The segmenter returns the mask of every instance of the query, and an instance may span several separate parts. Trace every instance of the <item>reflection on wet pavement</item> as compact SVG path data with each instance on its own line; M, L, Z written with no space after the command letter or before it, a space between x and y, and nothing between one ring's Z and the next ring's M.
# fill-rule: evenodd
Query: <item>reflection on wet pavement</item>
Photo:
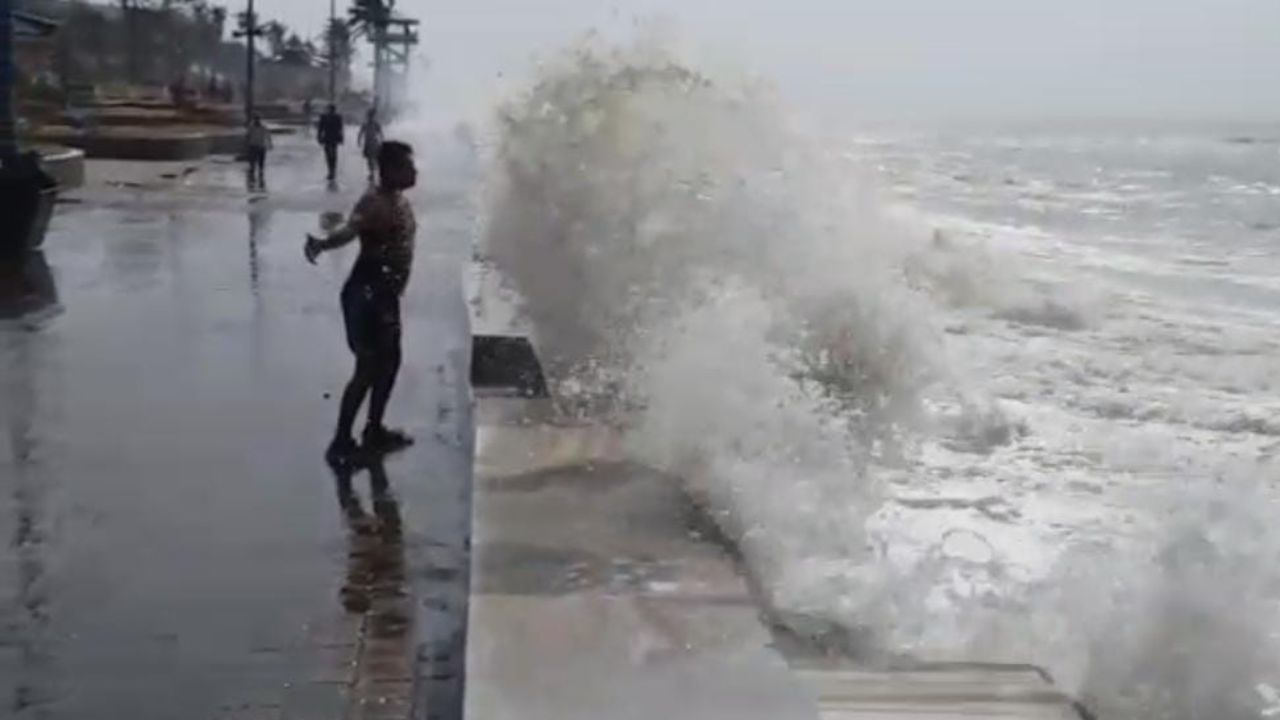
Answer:
M351 703L361 717L374 707L384 716L407 717L412 703L412 684L414 673L413 603L406 580L406 558L400 509L387 476L383 458L377 456L368 465L371 513L367 512L353 484L355 474L351 469L333 468L338 498L347 529L348 561L347 575L340 592L341 607L360 621L356 649L352 662L354 669Z
M32 323L56 310L58 302L56 283L51 269L42 250L29 253L21 263L0 263L0 320L17 320Z
M13 584L12 605L0 613L14 614L10 642L0 643L0 652L9 647L13 661L0 666L0 670L11 666L13 687L8 709L15 714L35 712L53 696L49 681L55 668L50 647L47 562L46 494L32 469L40 462L38 440L33 432L33 414L36 404L31 384L33 353L25 341L17 339L12 354L13 361L4 376L8 440L15 463L8 504L13 514L13 530L6 543L13 556ZM40 292L30 293L29 288L52 288L50 275L42 256L34 256L24 269L23 293L13 295L15 305L6 305L7 317L27 317L52 303L52 296ZM36 282L30 283L27 275L34 267ZM6 572L0 578L7 579L10 573Z
M250 201L248 214L249 234L249 252L250 288L256 297L259 287L259 257L258 246L269 229L271 214L271 208L269 203Z
M36 428L37 397L33 385L38 339L31 335L58 305L54 276L42 252L32 252L19 264L0 264L0 318L13 324L2 337L9 361L2 376L4 405L0 409L13 462L12 479L5 488L7 496L1 503L11 511L11 530L4 544L11 555L0 574L1 587L12 588L12 594L0 606L0 619L11 614L14 619L0 638L0 671L10 671L12 690L2 709L15 715L35 713L54 696L49 682L55 669L51 644L48 593L46 494L36 471L41 461L40 442Z

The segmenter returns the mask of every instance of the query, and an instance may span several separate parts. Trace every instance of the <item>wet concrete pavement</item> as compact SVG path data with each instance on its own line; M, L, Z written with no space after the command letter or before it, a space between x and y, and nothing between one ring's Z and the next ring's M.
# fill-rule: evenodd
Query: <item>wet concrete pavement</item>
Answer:
M300 243L324 211L348 211L363 183L353 176L337 192L323 187L319 156L301 142L284 142L272 162L269 196L251 199L239 183L240 167L210 162L187 165L197 169L129 186L93 182L58 209L43 256L56 290L58 305L0 321L0 718L240 718L447 717L460 700L456 665L465 605L471 432L465 369L468 333L459 275L469 251L464 189L439 183L414 197L420 220L419 251L406 304L405 364L388 417L418 438L417 446L351 478L336 478L321 460L350 364L336 298L355 249L329 254L314 268L303 261ZM421 159L425 178L433 176L431 156Z

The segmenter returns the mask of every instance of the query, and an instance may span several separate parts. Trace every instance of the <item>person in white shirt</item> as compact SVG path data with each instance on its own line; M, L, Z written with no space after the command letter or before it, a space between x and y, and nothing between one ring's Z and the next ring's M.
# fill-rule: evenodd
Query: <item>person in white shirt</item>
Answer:
M379 149L383 141L383 129L377 118L376 109L372 108L367 111L366 119L359 129L357 143L360 147L368 165L368 177L371 184L378 172L378 163Z
M267 153L273 146L271 134L263 123L260 115L255 115L247 131L246 141L249 161L249 185L265 189L265 161Z

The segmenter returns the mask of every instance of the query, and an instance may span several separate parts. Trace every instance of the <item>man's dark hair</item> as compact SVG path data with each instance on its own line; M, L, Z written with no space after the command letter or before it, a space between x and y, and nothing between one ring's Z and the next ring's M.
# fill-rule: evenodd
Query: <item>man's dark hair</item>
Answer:
M387 167L400 164L409 159L413 154L413 149L409 144L398 141L385 141L380 144L377 160L379 167Z

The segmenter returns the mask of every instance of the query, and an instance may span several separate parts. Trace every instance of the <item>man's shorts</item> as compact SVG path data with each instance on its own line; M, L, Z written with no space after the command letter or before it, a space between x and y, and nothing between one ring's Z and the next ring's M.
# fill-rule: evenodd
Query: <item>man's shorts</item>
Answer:
M384 355L399 351L401 334L400 297L387 283L354 276L346 282L341 293L341 303L349 348L358 356L371 355Z

